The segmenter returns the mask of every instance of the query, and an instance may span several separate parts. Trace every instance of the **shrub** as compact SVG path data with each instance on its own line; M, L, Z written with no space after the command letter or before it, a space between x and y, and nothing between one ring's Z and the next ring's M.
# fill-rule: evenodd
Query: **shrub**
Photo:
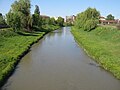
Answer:
M97 21L95 20L90 19L92 20L87 20L83 27L84 30L86 31L90 31L96 28L97 26Z

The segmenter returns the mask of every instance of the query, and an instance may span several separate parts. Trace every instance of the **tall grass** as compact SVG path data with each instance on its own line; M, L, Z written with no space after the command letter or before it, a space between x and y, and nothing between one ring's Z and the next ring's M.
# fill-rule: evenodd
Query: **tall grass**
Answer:
M93 56L94 60L100 64L100 66L109 71L116 77L119 79L120 79L120 30L115 29L117 28L107 27L98 27L94 30L90 32L86 32L81 29L81 30L78 29L74 27L72 27L72 31L71 31L79 45L83 46L83 49L84 47L86 51L92 58Z
M0 30L0 87L3 83L3 82L6 78L7 77L8 77L12 70L14 70L16 64L19 60L21 57L22 56L27 52L31 45L40 39L45 33L43 32L38 32L28 33L22 32L19 34L14 32L10 29L11 30L3 29L5 30Z

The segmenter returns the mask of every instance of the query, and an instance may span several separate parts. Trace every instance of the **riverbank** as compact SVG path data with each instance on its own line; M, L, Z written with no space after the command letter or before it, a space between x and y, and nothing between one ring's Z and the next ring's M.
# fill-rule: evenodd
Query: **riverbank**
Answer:
M83 47L87 54L92 57L95 61L99 63L99 65L105 69L106 70L112 73L116 78L120 79L120 54L119 56L120 52L120 31L115 28L107 27L97 27L96 29L89 32L88 32L81 30L78 29L74 27L72 27L72 31L71 31L74 36L75 39L79 45Z
M48 33L48 29L50 28L47 28L43 29L47 31L41 32L38 30L31 33L26 32L22 32L16 33L12 31L14 30L10 29L5 29L0 31L0 87L2 86L13 72L16 66L22 57L27 53L28 53L31 46L38 41L46 34ZM61 28L57 26L56 27L52 27L51 30L52 31L56 29Z

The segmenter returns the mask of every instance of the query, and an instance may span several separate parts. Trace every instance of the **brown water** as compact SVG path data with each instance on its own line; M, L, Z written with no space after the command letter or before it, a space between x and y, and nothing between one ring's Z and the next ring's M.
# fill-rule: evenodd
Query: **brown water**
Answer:
M120 81L114 78L111 74L100 68L98 66L91 58L87 56L83 50L78 46L70 32L70 28L69 27L65 27L60 30L55 31L48 34L41 40L31 48L31 50L21 61L17 67L17 68L14 74L9 78L8 82L4 85L2 90L120 90Z

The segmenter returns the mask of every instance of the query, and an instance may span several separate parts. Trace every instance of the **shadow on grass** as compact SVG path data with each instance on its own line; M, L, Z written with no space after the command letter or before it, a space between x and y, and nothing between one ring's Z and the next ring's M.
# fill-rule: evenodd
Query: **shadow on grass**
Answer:
M39 35L35 35L39 33L28 33L20 32L16 32L20 35L25 36L37 36Z

